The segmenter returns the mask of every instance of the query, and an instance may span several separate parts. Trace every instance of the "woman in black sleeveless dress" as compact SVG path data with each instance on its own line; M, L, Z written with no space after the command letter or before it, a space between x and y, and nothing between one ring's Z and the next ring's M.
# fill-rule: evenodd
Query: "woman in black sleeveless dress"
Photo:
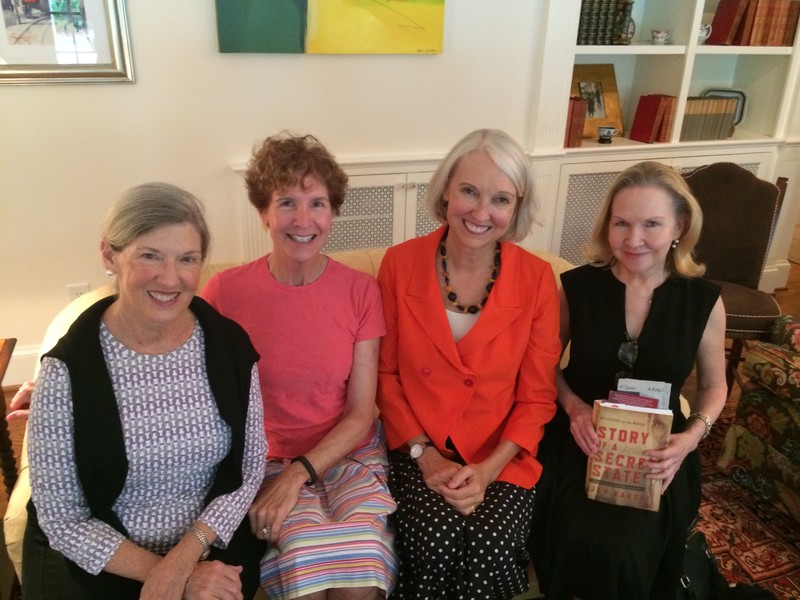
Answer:
M548 599L674 599L678 587L685 539L700 502L700 469L696 449L725 404L724 347L725 314L717 285L699 278L704 270L690 256L701 231L702 217L699 206L680 175L665 165L645 161L626 170L613 182L585 253L591 263L562 274L561 330L563 346L571 342L569 365L557 375L559 411L548 427L538 455L543 467L530 544L541 589ZM607 398L621 372L628 378L671 382L672 434L667 448L650 452L651 477L663 480L665 489L658 512L613 505L587 499L584 487L587 457L597 451L600 444L591 422L592 400ZM687 419L680 407L680 389L696 364L698 377L698 397L690 399L691 415Z

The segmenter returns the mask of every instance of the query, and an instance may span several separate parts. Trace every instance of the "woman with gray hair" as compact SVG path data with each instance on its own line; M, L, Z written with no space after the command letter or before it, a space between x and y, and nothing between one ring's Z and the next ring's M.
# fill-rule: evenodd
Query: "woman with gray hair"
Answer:
M252 598L258 583L258 563L266 545L251 534L244 516L262 480L266 448L255 352L245 331L194 295L209 246L209 234L198 199L170 183L149 183L131 189L111 207L102 234L101 255L108 274L116 276L117 294L99 301L82 313L54 348L44 355L31 405L28 446L32 495L23 559L26 582L39 580L34 589L25 589L25 598L65 598L44 544L65 557L72 581L81 589L80 598Z
M509 598L527 589L525 541L529 530L537 481L542 469L534 456L545 425L555 413L555 369L559 356L557 288L550 265L515 244L529 233L535 210L532 175L524 151L511 137L498 130L477 130L460 140L438 167L427 189L430 211L444 225L431 234L388 249L378 274L388 331L381 344L378 401L390 448L391 488L397 502L397 548L402 566L395 598Z

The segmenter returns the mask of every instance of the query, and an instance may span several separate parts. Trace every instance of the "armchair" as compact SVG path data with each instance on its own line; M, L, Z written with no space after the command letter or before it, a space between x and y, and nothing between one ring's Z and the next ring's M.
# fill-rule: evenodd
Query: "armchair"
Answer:
M749 348L744 363L744 375L749 378L743 386L734 417L725 436L717 466L740 484L751 489L767 500L778 502L800 523L800 315L782 315L775 321L770 342L753 342Z

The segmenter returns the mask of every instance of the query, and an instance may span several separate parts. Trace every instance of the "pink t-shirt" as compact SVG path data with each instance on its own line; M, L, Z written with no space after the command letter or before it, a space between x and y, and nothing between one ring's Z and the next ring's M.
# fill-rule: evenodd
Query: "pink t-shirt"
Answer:
M266 257L216 274L204 288L201 295L222 314L238 322L247 332L260 355L258 367L264 406L264 418L270 458L291 458L310 451L339 421L345 406L348 380L351 369L355 342L381 337L386 333L379 288L373 277L330 259L323 274L313 283L303 286L289 286L275 280L269 272ZM373 437L371 431L364 443Z

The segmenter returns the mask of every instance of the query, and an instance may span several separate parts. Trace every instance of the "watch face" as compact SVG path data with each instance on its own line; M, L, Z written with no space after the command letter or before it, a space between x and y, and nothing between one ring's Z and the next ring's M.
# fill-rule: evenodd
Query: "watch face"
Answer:
M412 459L418 459L422 454L424 450L425 445L417 443L412 445L410 449L410 455Z

